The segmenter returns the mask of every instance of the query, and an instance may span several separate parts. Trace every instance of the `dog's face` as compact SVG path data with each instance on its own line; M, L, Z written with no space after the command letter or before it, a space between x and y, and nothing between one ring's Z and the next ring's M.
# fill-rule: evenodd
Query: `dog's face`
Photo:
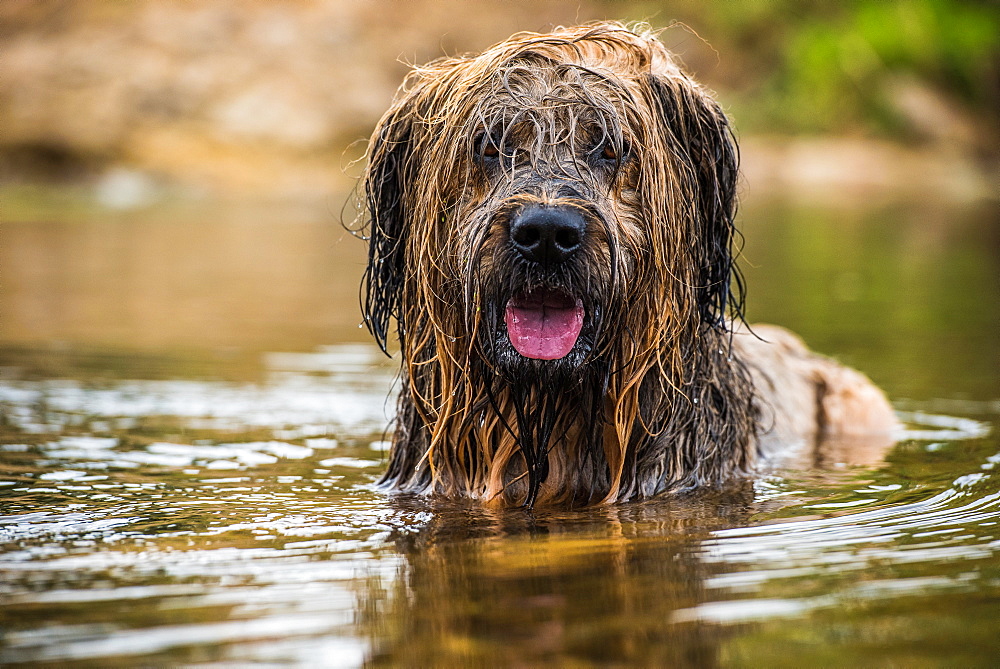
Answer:
M482 314L477 350L509 376L570 374L600 353L603 330L633 280L640 249L652 241L643 229L636 189L639 171L634 144L641 142L621 116L626 91L577 66L559 66L543 60L524 59L498 72L488 85L500 89L481 99L469 121L467 160L459 167L460 179L470 186L456 203L454 224L458 237L475 241L459 250L461 262L452 269L472 290L470 306Z
M729 298L735 154L724 117L710 97L678 70L659 42L610 24L545 35L518 35L475 58L442 60L417 70L375 133L366 184L372 231L365 301L369 325L384 347L390 317L396 318L406 358L438 356L444 346L465 360L480 361L509 380L571 378L597 359L608 370L626 360L664 348L663 342L694 321L720 326Z

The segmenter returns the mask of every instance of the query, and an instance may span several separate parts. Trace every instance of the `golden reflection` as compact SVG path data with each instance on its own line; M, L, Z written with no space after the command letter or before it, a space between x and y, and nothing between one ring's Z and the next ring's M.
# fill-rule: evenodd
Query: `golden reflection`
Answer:
M224 349L240 351L309 350L332 341L362 340L357 293L365 252L364 245L341 226L338 213L328 209L206 206L187 205L182 208L124 214L103 212L68 221L5 221L0 256L3 278L0 307L3 318L0 346L55 348L68 346L149 351Z
M726 632L706 626L666 626L672 612L705 601L704 582L711 570L698 556L698 547L713 529L746 523L752 510L753 490L748 483L723 492L707 493L687 498L564 512L499 511L451 502L432 503L433 518L416 533L402 533L395 542L407 561L392 583L374 580L361 592L359 609L367 612L361 626L372 635L375 651L369 659L373 666L476 665L527 666L585 658L590 663L635 663L660 666L713 666ZM408 508L406 497L396 500L397 507Z

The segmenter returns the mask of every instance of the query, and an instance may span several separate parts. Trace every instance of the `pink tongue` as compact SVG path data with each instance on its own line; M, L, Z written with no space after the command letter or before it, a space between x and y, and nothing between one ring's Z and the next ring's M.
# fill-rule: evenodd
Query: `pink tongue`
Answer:
M510 300L506 307L505 319L511 344L522 356L533 359L552 360L565 357L572 349L582 329L584 313L582 303L578 298L572 306L567 306L570 298L549 298L544 296L539 299L526 298Z

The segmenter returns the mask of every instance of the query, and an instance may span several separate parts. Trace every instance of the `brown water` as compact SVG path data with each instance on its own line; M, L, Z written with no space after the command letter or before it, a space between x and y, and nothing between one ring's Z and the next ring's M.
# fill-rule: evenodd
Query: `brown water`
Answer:
M637 666L995 666L1000 652L1000 247L996 206L894 205L831 208L751 203L743 210L751 318L790 325L815 347L863 369L886 389L911 429L882 463L863 467L832 461L822 468L780 472L724 493L564 513L488 512L476 506L388 496L373 486L383 463L394 363L380 358L358 327L357 288L364 248L336 224L339 204L311 209L166 204L128 212L97 209L76 198L24 192L7 196L0 250L0 664L82 665L533 666L540 664Z

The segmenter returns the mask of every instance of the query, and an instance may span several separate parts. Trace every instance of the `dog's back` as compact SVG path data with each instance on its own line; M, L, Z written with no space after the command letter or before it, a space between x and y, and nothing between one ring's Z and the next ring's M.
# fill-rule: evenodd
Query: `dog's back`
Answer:
M832 453L824 455L825 446L843 448L845 444L852 444L855 457L843 452L838 458L857 464L868 463L880 458L900 426L893 410L883 392L864 375L829 358L810 351L799 337L783 328L771 325L755 324L751 330L738 326L733 339L734 354L743 360L751 372L760 413L758 449L762 457L781 462L790 458L799 459L811 455L823 460L833 457Z

